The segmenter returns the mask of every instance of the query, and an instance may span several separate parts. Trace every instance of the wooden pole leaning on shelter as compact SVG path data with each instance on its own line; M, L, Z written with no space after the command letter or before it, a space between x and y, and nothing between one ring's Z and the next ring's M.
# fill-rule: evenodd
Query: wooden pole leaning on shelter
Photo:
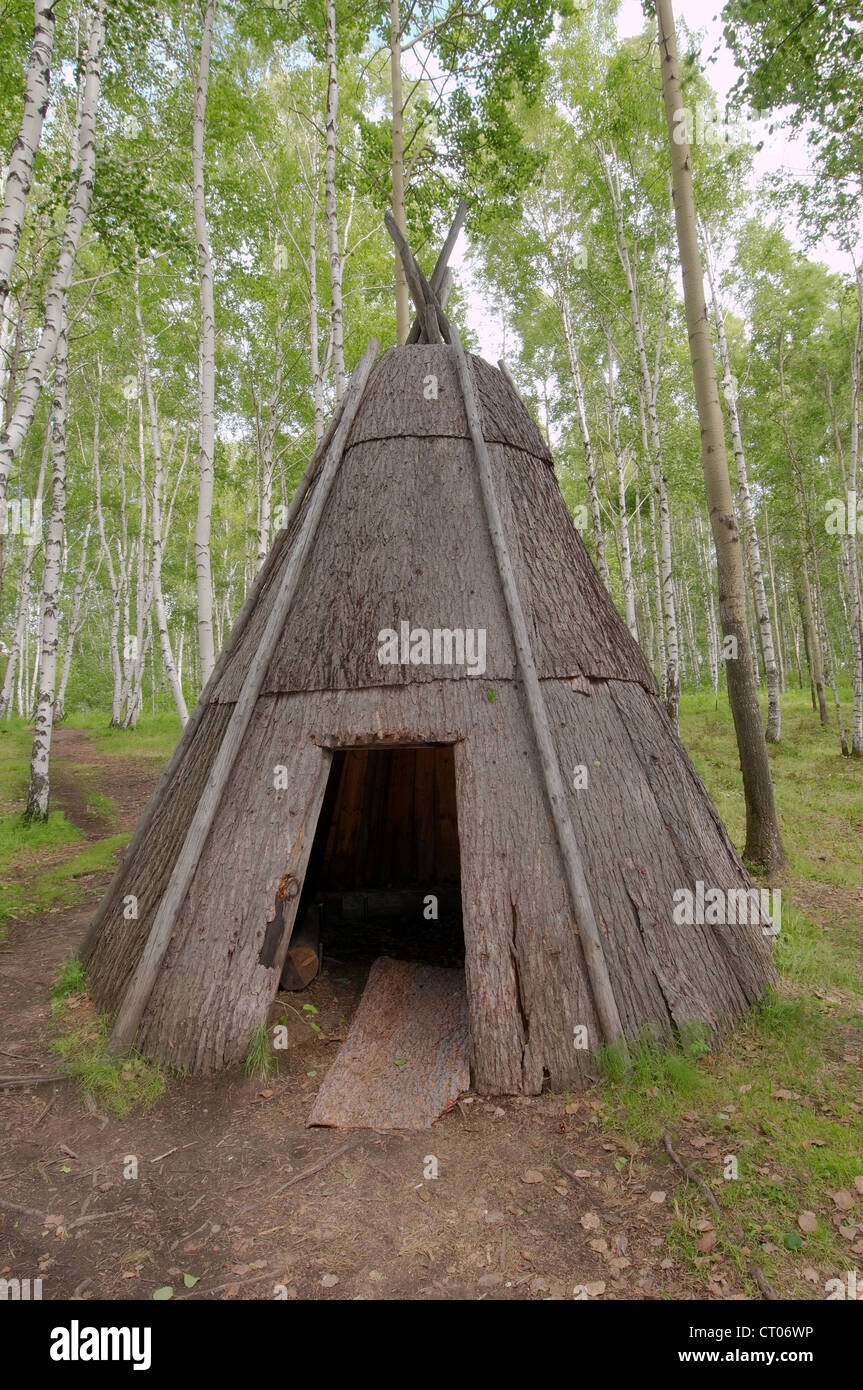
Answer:
M479 403L466 354L456 327L448 322L435 293L419 269L412 252L389 214L385 223L400 252L420 320L425 324L430 339L436 332L452 345L478 471L490 536L512 631L519 671L542 770L546 794L556 832L591 989L604 1040L619 1047L625 1064L629 1060L620 1014L612 990L602 942L567 802L565 789L551 733L551 727L531 647L528 628L516 581L495 489L488 446L483 435Z
M557 835L596 1010L606 1042L626 1049L622 1024L612 989L602 942L566 800L564 784L552 738L550 723L531 647L528 628L517 585L495 490L488 448L482 430L479 403L466 354L455 326L451 326L451 339L476 459L489 529L511 625L525 698L540 758L547 797Z
M452 282L452 273L448 269L449 260L465 221L467 210L467 204L460 200L452 225L439 255L430 279L430 286L439 299L441 306L445 309ZM415 319L406 341L407 345L419 343L424 326L420 315Z
M179 764L185 756L226 667L238 645L263 586L268 579L280 553L280 546L275 540L268 556L251 585L238 615L222 647L213 670L185 724L180 736L130 840L124 849L120 862L90 924L81 952L85 962L98 938L103 922L128 863L132 861L162 806L167 789ZM329 426L316 449L291 499L281 532L288 532L315 478L319 460L328 449L342 416L347 398L347 394L337 407Z
M145 947L116 1016L107 1051L111 1055L123 1054L132 1044L170 942L171 936L256 704L271 658L295 597L305 562L339 466L347 437L354 420L377 352L379 343L373 338L354 372L320 474L291 552L257 650L253 657L155 917Z

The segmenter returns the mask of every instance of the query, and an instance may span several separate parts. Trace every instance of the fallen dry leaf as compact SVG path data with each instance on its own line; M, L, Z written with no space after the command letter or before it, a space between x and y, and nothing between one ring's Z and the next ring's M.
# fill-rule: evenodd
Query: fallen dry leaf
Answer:
M817 1217L815 1213L811 1211L803 1211L798 1217L797 1221L798 1225L803 1232L807 1234L814 1233L817 1229Z
M846 1189L839 1189L831 1194L834 1202L838 1209L842 1211L848 1211L852 1209L854 1205L854 1195Z
M542 1173L537 1170L526 1170L522 1175L522 1182L529 1185L539 1184L544 1182L544 1177Z
M606 1289L606 1283L603 1281L593 1281L583 1286L588 1295L592 1297L597 1297L602 1295Z
M716 1233L713 1229L704 1233L699 1241L698 1248L701 1253L708 1254L712 1251L716 1243Z
M657 1190L651 1192L648 1199L653 1203L657 1205L663 1204L666 1200L666 1192Z
M600 1229L601 1222L597 1212L589 1211L580 1216L580 1223L585 1230L596 1230Z

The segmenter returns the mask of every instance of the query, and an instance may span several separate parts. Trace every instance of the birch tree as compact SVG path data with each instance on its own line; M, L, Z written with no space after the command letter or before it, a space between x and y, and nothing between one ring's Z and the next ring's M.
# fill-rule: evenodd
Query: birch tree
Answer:
M331 291L331 323L335 400L339 404L345 391L346 379L344 348L344 329L342 291L342 258L340 246L336 186L337 124L339 95L336 42L336 19L335 0L326 0L326 55L327 77L326 120L326 151L324 176ZM402 217L404 212L402 187ZM397 0L393 0L397 11Z
M64 541L66 502L66 439L68 376L68 336L64 301L56 350L52 432L52 510L46 539L43 575L41 619L39 685L25 817L28 822L48 820L50 784L50 757L55 709L57 655L59 638L61 562Z
M51 275L45 301L43 325L38 344L32 356L15 405L0 436L0 516L4 515L10 469L31 424L45 376L54 357L66 311L67 299L80 238L91 204L95 174L96 153L95 136L101 77L101 65L104 36L104 0L100 0L90 18L84 60L84 76L81 88L74 145L77 179L67 212L57 261Z
M781 710L779 670L775 652L774 636L764 579L760 546L740 422L736 384L732 369L723 313L718 294L715 264L709 235L704 231L704 258L709 283L723 379L722 386L727 408L737 475L738 493L751 575L751 585L766 676L768 705L768 714L766 735L768 742L778 743L781 738Z
M740 757L746 808L745 857L771 871L780 868L784 858L774 798L771 772L751 663L746 619L744 567L727 463L724 428L705 298L701 255L698 242L690 149L679 128L679 112L683 109L676 38L671 0L657 0L663 91L671 155L675 219L683 277L686 318L697 407L701 430L705 485L719 573L720 619L724 637L733 639L731 658L726 664L729 695Z
M30 191L35 156L40 144L44 119L50 100L51 65L55 38L57 0L34 0L34 30L25 84L24 107L20 125L9 156L0 224L0 321L5 321L7 295L14 268Z
M211 56L215 21L216 0L206 0L197 65L192 131L193 208L198 259L200 312L198 390L199 426L198 502L195 529L195 550L198 633L202 684L206 684L215 663L213 624L213 586L211 556L211 536L214 487L215 410L215 326L214 273L206 205L204 145Z

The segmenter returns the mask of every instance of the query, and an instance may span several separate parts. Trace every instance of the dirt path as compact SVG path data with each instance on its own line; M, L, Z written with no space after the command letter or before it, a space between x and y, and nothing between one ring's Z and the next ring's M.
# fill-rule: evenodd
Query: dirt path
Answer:
M468 1097L429 1131L417 1133L342 1132L305 1128L309 1109L355 1005L356 993L340 965L327 965L315 986L320 1034L292 1018L292 1042L280 1075L264 1085L238 1073L170 1080L160 1101L123 1119L102 1113L69 1081L0 1091L0 1275L43 1279L44 1298L148 1298L164 1284L185 1298L568 1299L583 1285L590 1297L633 1299L746 1296L727 1260L707 1291L668 1243L678 1175L662 1151L633 1158L603 1131L595 1097L490 1100ZM63 961L79 946L104 879L100 879L82 905L14 925L0 955L0 1071L17 1074L56 1070L47 1038L47 995ZM155 772L100 752L77 730L61 730L55 747L54 790L66 813L91 839L116 829L101 812L92 817L81 781L114 800L120 827L131 829L155 780ZM712 1143L699 1156L718 1166L721 1153Z

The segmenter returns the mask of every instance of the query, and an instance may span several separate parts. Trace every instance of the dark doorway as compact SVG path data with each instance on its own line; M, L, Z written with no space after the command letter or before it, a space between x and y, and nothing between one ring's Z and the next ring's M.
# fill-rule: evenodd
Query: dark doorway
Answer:
M343 749L335 751L312 848L296 920L295 935L319 929L323 959L349 967L367 967L380 955L441 966L462 967L464 960L454 754L452 744L368 749Z

